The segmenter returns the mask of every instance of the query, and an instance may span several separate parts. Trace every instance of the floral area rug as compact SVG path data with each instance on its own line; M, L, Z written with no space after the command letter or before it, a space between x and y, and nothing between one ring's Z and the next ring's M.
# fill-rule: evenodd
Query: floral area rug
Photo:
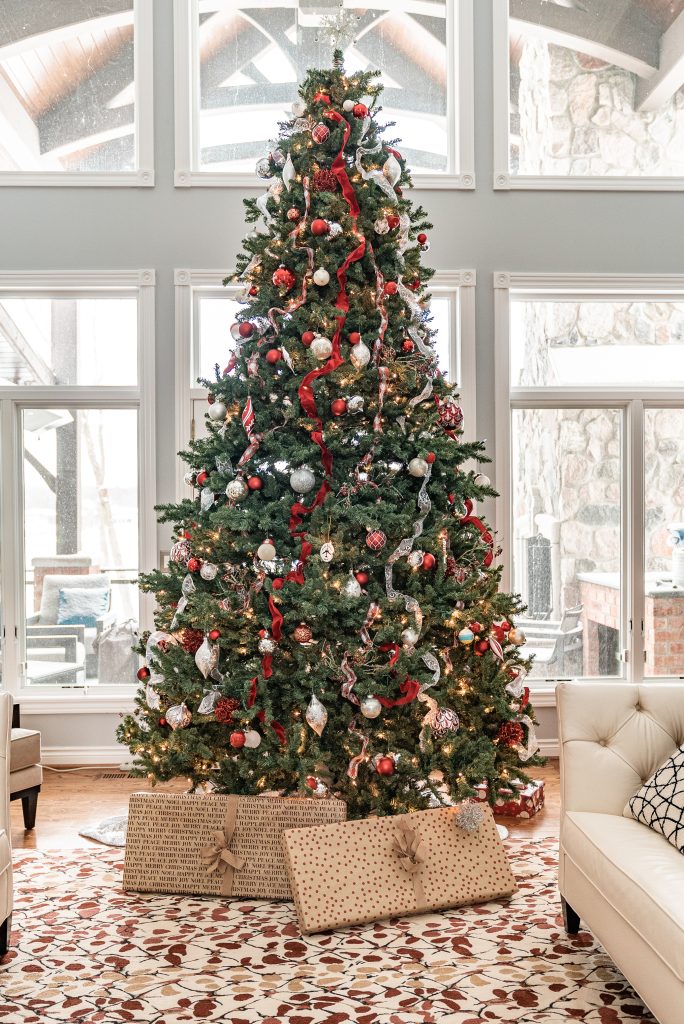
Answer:
M302 938L290 903L126 894L121 887L122 851L97 849L56 852L17 852L15 870L15 905L11 952L0 967L0 1020L13 1024L68 1022L75 1024L221 1021L230 1024L473 1024L516 1021L520 1024L656 1024L615 966L588 932L568 940L562 927L556 884L557 842L551 839L534 842L511 841L507 844L520 888L511 901L399 919Z

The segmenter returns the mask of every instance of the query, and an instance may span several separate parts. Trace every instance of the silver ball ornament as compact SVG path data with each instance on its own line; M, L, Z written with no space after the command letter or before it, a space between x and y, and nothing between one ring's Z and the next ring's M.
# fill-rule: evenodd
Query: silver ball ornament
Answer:
M389 232L389 226L388 221L384 218L378 218L374 223L374 229L377 234L385 234Z
M291 472L289 480L290 486L296 493L303 494L309 493L315 485L315 474L307 467L299 467Z
M213 580L218 575L218 566L210 562L203 562L199 573L202 579L209 581Z
M364 406L364 397L356 395L358 396L351 396L347 401L347 409L350 414L359 414L363 412Z
M256 166L256 172L259 177L265 179L272 177L273 173L269 159L266 157L258 159Z
M491 486L491 480L487 475L482 473L477 473L474 479L475 484L480 487L487 487Z
M298 118L303 116L306 110L306 105L304 101L300 99L295 99L291 106L291 110L294 117Z
M225 419L227 411L226 405L222 402L217 401L210 405L208 409L208 413L209 417L212 421L217 422Z
M332 222L329 224L328 237L333 238L340 236L343 232L342 225L336 222Z
M407 561L409 565L413 568L419 568L422 564L424 553L422 550L417 549L409 553Z
M260 639L258 643L258 649L261 654L265 655L272 654L276 648L276 642L272 638L267 636Z
M351 574L345 583L343 588L343 592L347 597L356 598L360 597L362 590L361 586L354 576Z
M414 647L419 638L419 633L414 628L408 627L402 631L401 636L402 643L405 648Z
M240 501L247 495L248 491L247 486L243 480L239 478L236 478L228 483L225 494L231 501Z
M408 464L408 470L411 475L418 478L425 477L428 471L428 463L422 458L417 457L410 460Z
M365 697L361 702L360 707L361 714L368 719L375 719L382 713L382 706L378 699L373 696Z
M357 369L362 369L369 363L371 356L370 351L363 341L362 341L352 347L350 355L350 360L353 366Z
M332 352L332 343L328 338L321 336L317 336L311 344L310 350L314 357L319 360L323 360L328 358Z
M330 276L326 268L320 267L313 273L313 280L316 285L322 287L327 285L330 280Z

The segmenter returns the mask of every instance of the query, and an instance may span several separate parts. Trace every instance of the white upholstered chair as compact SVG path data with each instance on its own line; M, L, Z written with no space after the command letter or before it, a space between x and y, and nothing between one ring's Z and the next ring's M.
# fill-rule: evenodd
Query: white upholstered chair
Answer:
M6 954L9 944L13 903L10 809L10 741L12 714L12 696L6 693L0 693L0 959Z
M568 934L577 933L581 920L591 930L661 1024L680 1024L684 1018L684 856L660 834L622 813L627 801L667 758L684 742L684 683L560 683L557 694L561 756L561 822L559 883Z

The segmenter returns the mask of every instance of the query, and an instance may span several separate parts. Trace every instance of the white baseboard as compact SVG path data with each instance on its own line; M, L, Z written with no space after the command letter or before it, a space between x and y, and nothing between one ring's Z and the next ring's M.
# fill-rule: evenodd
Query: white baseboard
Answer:
M559 757L560 752L558 738L550 738L548 739L543 739L539 740L540 747L539 752L543 757Z
M43 764L51 766L89 766L93 765L114 766L118 767L123 762L130 761L130 753L124 745L113 745L104 747L80 746L43 746L41 752Z

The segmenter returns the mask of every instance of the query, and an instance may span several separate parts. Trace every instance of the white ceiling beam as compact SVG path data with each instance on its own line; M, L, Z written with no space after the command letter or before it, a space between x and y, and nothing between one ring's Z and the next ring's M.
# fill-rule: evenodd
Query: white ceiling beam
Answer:
M134 13L132 9L77 21L23 37L13 42L0 46L0 62L22 53L44 47L51 47L59 43L73 39L86 32L108 30L124 26L133 25L134 19Z
M581 52L629 71L642 78L650 78L657 72L660 35L654 23L634 15L630 0L601 0L600 17L593 12L562 7L539 0L510 0L510 14L509 21L511 32L543 39L548 42Z
M31 371L39 383L51 385L55 383L55 378L52 370L31 345L3 305L0 304L0 336L4 336L6 340L13 350Z
M17 170L45 170L45 162L41 159L38 128L12 89L2 73L0 73L0 138L2 142L2 149L16 166L8 169Z
M660 43L660 57L658 70L650 79L639 81L637 85L636 97L637 111L654 111L666 104L684 83L684 12L682 12L662 35Z

